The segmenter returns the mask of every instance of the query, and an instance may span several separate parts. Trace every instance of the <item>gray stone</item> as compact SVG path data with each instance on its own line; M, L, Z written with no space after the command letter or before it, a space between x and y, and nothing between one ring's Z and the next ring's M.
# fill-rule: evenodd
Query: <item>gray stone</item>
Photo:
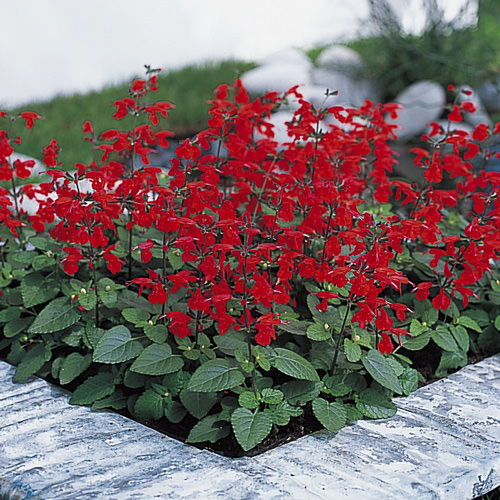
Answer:
M446 97L444 89L439 84L429 81L421 81L410 86L397 96L394 101L402 105L402 109L400 109L398 118L394 119L388 119L388 123L396 123L399 127L395 132L398 139L404 139L415 136L423 132L425 128L429 123L438 119L442 113Z
M500 78L498 78L482 84L479 88L478 93L488 112L493 113L500 112Z
M500 354L465 368L445 379L419 389L408 397L397 399L398 413L390 419L378 421L362 420L334 434L324 431L310 435L252 458L229 459L178 442L117 414L103 411L91 412L88 408L68 405L68 393L35 377L23 384L11 383L14 367L0 362L0 480L46 500L78 500L101 499L113 500L192 499L264 499L325 500L329 499L398 500L405 498L467 500L494 489L500 482Z
M284 63L302 66L308 70L312 67L312 63L309 57L305 53L304 51L294 48L288 48L270 54L268 55L260 61L260 65L280 64Z
M353 107L358 107L362 105L367 98L375 102L379 102L379 95L374 86L368 79L356 78L348 73L331 69L321 68L313 69L312 78L314 85L326 88L332 91L338 91L338 95L333 98L336 101L332 104L339 105L347 105Z
M316 63L318 67L336 71L340 71L346 74L353 76L358 75L363 66L362 59L357 52L347 47L340 45L333 45L322 51L318 57Z
M310 84L311 81L309 69L300 64L286 62L263 65L248 71L241 76L241 80L247 89L251 94L262 94L268 91L276 91L283 92L296 85Z

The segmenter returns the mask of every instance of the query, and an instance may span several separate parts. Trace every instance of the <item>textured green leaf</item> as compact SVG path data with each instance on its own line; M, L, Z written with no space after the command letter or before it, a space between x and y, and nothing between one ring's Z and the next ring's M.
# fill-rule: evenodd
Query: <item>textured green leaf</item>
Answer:
M97 344L93 353L93 361L95 362L111 364L120 363L136 357L140 355L143 349L142 344L138 341L132 339L130 330L126 327L122 325L118 325L106 331L102 336Z
M466 352L469 350L470 340L469 334L464 326L459 325L457 326L451 326L450 329L453 336L458 345L462 351Z
M20 311L18 307L9 307L0 311L0 323L7 323L17 319L20 318Z
M38 255L33 259L32 264L32 268L36 271L38 271L46 268L55 266L56 262L54 258L46 256L47 255Z
M186 408L182 404L177 401L164 401L164 415L169 421L173 423L177 423L181 422L187 413Z
M460 316L458 319L458 324L464 327L475 331L481 334L482 330L482 329L477 322L473 319L467 316Z
M194 392L215 392L232 388L236 386L240 385L244 382L245 378L239 367L234 367L227 360L221 359L214 359L206 362L196 369L189 382L187 389Z
M449 351L443 351L440 361L435 373L437 377L444 377L448 375L448 371L463 367L468 363L467 354L459 349L453 352Z
M232 413L231 420L232 426L236 439L245 452L253 448L267 437L271 430L272 426L272 419L269 414L261 412L253 412L246 408L238 408Z
M131 323L136 324L147 322L150 318L150 314L146 311L141 309L133 308L127 308L123 310L122 309L121 313L124 318Z
M388 418L396 414L397 408L393 402L383 393L374 389L366 389L359 394L359 397L356 403L356 408L364 415L370 418L377 419L384 418Z
M455 340L449 330L445 325L438 325L435 330L432 331L431 335L434 342L445 351L455 352L459 349L457 344Z
M417 370L408 367L407 366L399 377L400 382L403 390L403 395L408 395L414 391L418 388L418 374Z
M272 419L273 424L281 426L288 425L291 417L300 416L303 412L302 408L290 405L287 401L282 401L269 411Z
M360 346L348 338L344 338L344 351L348 361L355 363L361 359L361 350Z
M322 383L320 382L313 382L305 380L295 380L284 383L281 388L285 398L291 405L297 405L301 406L317 397L321 391Z
M32 261L39 253L33 250L29 251L25 251L17 252L12 255L12 259L16 262L24 264L30 264Z
M327 340L331 338L330 328L329 327L325 329L324 325L317 322L315 322L307 328L307 332L306 333L307 337L311 340L318 341L323 341Z
M80 314L74 305L70 303L69 297L60 297L53 300L48 304L44 308L38 315L30 326L28 331L31 333L53 333L64 329L78 322L80 318Z
M261 393L262 399L263 402L267 404L276 404L280 403L283 399L284 398L284 394L280 390L271 388L264 388Z
M500 315L498 315L495 319L494 324L495 328L500 331Z
M163 415L163 397L151 389L148 389L139 396L136 401L134 407L134 413L136 417L142 420L159 420Z
M75 390L69 402L76 405L88 405L113 393L115 388L114 377L111 373L100 373L87 379Z
M420 335L425 332L428 331L429 328L427 324L423 325L418 319L414 318L411 321L409 329L410 334L416 336Z
M86 323L83 338L84 342L87 347L91 349L95 349L99 341L104 334L105 330L97 327L92 323Z
M108 408L111 408L115 410L119 410L123 409L127 407L127 396L124 396L121 390L117 390L109 396L103 398L93 403L92 410L96 410Z
M259 407L260 403L253 392L249 391L244 391L246 392L241 393L238 398L238 402L240 406L251 410Z
M86 370L90 365L92 361L90 354L82 355L75 352L68 355L64 360L59 371L59 379L61 384L64 385L69 383Z
M185 442L192 443L204 442L207 441L213 443L228 436L230 432L230 426L220 419L219 415L209 415L198 422L191 430Z
M97 295L93 292L95 291L89 291L85 293L79 293L78 296L78 302L81 307L88 311L93 309L96 307L97 303Z
M50 360L51 351L50 346L43 344L37 344L24 355L16 370L13 381L17 383L25 380L42 368L46 361Z
M172 356L172 350L168 344L152 344L144 349L137 359L134 362L130 368L131 371L143 374L152 375L163 375L177 370L172 370L169 361ZM180 366L182 368L183 361Z
M4 336L7 338L13 337L22 331L26 331L29 326L33 321L33 317L26 317L22 318L15 318L5 324L3 331Z
M409 350L413 351L417 351L422 349L429 343L431 336L431 331L426 332L421 334L417 336L412 338L409 336L407 336L402 339L402 347Z
M145 325L144 328L144 332L147 337L152 341L158 343L162 343L166 341L168 334L168 328L164 325Z
M194 392L183 389L180 393L180 399L182 403L191 415L198 419L205 417L212 408L218 402L218 397L216 392L209 393L205 392Z
M52 278L45 278L40 272L35 272L27 275L21 280L21 292L24 306L28 308L48 301L56 297L60 290L60 288L56 280Z
M399 394L402 394L402 387L390 363L378 350L372 349L362 359L362 363L370 375L381 385Z
M315 398L312 403L313 413L318 420L324 427L326 429L333 432L338 432L345 424L347 419L346 410L342 403L334 402L329 402L321 398Z
M318 375L312 364L300 355L290 350L282 348L276 348L274 351L275 355L272 359L272 365L279 371L285 374L298 379L309 380L315 382L320 380Z

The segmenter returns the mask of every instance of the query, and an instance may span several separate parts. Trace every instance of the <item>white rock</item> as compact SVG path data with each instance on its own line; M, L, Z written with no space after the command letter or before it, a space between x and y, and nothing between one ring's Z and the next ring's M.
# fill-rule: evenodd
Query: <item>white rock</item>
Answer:
M243 74L241 79L248 91L252 94L262 94L268 91L276 91L283 92L296 85L311 84L311 79L310 74L307 68L300 64L284 63L273 63L255 68Z
M321 52L316 62L318 67L331 69L351 74L360 70L363 65L361 57L357 52L342 45L334 45Z
M375 102L379 101L380 97L375 87L369 80L356 78L346 73L330 69L320 68L315 68L312 73L312 78L314 85L319 86L326 90L327 88L331 91L338 91L338 95L335 99L335 104L346 105L353 107L358 107L362 105L367 98Z
M272 53L261 59L260 64L261 66L265 65L274 64L282 64L282 63L298 65L302 66L307 69L310 69L312 66L312 62L308 56L302 51L298 49L294 48L289 48L276 52Z
M400 127L394 131L398 139L405 139L420 134L430 122L435 121L439 118L443 110L446 100L445 92L441 85L431 81L421 81L410 86L397 96L395 101L403 106L399 111L399 116L395 119L388 119L388 123L395 123Z

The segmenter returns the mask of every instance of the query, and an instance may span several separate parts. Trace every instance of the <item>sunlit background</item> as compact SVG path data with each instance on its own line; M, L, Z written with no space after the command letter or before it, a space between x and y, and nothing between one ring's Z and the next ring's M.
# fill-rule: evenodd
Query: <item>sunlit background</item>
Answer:
M111 0L69 1L65 0L1 0L0 5L1 30L0 75L0 106L14 106L59 95L99 89L106 85L120 83L141 72L145 63L169 70L189 64L233 58L257 62L267 55L289 47L309 48L322 43L341 42L362 34L368 14L368 0L312 0L308 2L296 0ZM402 16L405 28L410 32L418 32L422 25L422 0L393 0L394 7ZM466 2L462 0L438 0L448 18L452 18ZM468 19L474 23L474 2L469 2L472 6Z

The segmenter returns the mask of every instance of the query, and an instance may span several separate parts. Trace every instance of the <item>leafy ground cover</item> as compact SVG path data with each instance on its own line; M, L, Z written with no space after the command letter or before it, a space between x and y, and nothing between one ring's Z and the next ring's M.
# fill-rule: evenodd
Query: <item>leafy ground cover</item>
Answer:
M390 175L396 158L389 145L395 127L384 120L397 113L397 105L367 102L359 110L335 106L319 110L303 99L295 86L283 95L274 92L251 100L240 81L218 86L211 101L207 128L179 145L168 173L147 163L152 148L166 146L172 133L159 126L174 106L166 100L152 101L159 83L156 71L148 68L147 78L134 80L123 98L114 100L116 127L102 132L86 120L82 132L93 161L77 162L72 173L59 168L59 144L52 139L42 151L50 182L17 186L19 179L29 178L33 163L9 159L23 140L6 128L0 132L0 178L13 186L0 192L1 244L0 353L17 366L14 379L21 382L36 372L74 390L71 403L118 410L192 443L235 455L254 452L320 427L335 432L354 419L390 417L397 410L390 398L411 393L424 379L416 368L431 353L436 358L432 370L438 378L500 347L499 207L500 174L484 169L493 153L489 143L500 130L479 124L470 136L458 129L464 111L473 112L473 103L455 101L449 109L447 130L434 123L425 148L415 148L415 165L423 170L424 182L421 186ZM268 118L287 98L299 102L286 144L277 144ZM40 116L32 111L2 116L8 126L21 122L30 130L39 125ZM23 213L23 198L37 201L35 213ZM138 170L133 162L139 154L146 167ZM218 153L207 155L211 142Z

